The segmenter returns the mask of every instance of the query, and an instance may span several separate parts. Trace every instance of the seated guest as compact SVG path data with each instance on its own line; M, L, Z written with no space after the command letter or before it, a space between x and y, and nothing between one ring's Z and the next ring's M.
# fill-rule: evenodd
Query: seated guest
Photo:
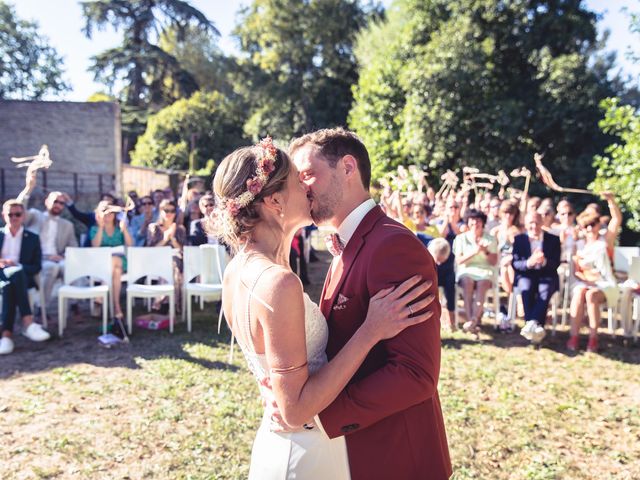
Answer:
M186 231L184 227L176 222L177 212L177 202L174 200L164 199L159 203L160 214L157 222L149 225L147 232L147 238L146 245L150 247L163 246L169 246L174 248L173 263L173 270L175 293L176 311L179 311L181 304L182 276L183 268L183 247L186 243L187 237ZM159 309L161 301L157 301L153 309Z
M562 257L562 261L571 261L574 251L576 242L578 235L578 231L575 224L575 215L573 206L567 199L563 199L558 203L557 212L558 221L552 225L551 233L559 236L561 243L563 252Z
M209 193L200 198L199 203L199 207L203 217L191 222L190 226L188 239L190 245L198 246L204 244L218 244L217 239L215 236L207 234L205 224L206 220L211 216L215 207L215 197Z
M133 240L127 228L126 221L126 216L122 210L118 207L114 206L107 201L101 201L96 209L95 214L97 224L89 230L89 238L93 247L106 247L133 246ZM123 254L114 254L112 257L112 281L114 312L114 316L122 320L123 316L120 303L121 279L123 272L126 272L126 256ZM118 223L118 215L121 217Z
M513 257L512 264L515 271L515 290L522 295L525 318L525 325L521 331L522 336L535 343L539 343L546 334L544 328L549 300L559 286L558 268L560 264L561 249L559 236L543 231L543 221L539 212L531 211L525 215L525 224L526 232L515 237L513 248Z
M451 331L456 330L455 280L455 272L453 262L453 257L450 262L451 252L451 247L448 241L443 238L436 238L428 242L428 249L434 259L437 267L438 285L443 288L446 301L446 309L442 309L442 324L448 325Z
M616 242L621 230L623 220L623 216L612 192L602 192L601 195L607 202L611 218L604 228L601 225L603 219L599 218L598 228L601 238L606 243L608 256L613 262L614 254L614 250ZM601 210L598 204L593 203L588 205L585 209L585 212L591 212L596 213L600 218L601 214Z
M34 276L40 271L42 259L40 241L37 234L24 229L24 206L19 200L15 199L4 202L2 212L6 225L0 232L0 286L2 290L2 331L0 341L0 354L9 354L13 352L14 346L12 338L16 309L18 309L22 318L23 334L32 341L44 341L50 338L50 334L34 321L29 302L28 289L35 286Z
M577 351L579 342L578 335L586 304L589 323L589 339L587 347L588 352L598 352L598 329L601 319L600 308L602 303L606 302L610 305L614 305L618 299L619 292L608 253L607 241L599 235L599 214L592 210L586 210L578 216L577 221L584 236L584 240L579 241L574 259L575 276L577 281L573 288L570 311L571 315L571 325L570 338L567 344L567 348L572 351Z
M485 229L489 234L492 230L500 224L501 220L500 211L501 205L502 203L498 197L492 196L489 201L488 211L487 216L487 223Z
M457 266L456 280L462 286L467 320L463 326L465 331L477 334L483 313L483 306L486 294L492 285L492 280L497 262L497 244L494 238L484 233L486 217L482 212L471 208L466 215L468 231L457 236L452 244Z
M189 231L191 223L202 218L203 215L199 206L199 200L195 200L190 202L186 205L185 212L183 216L183 224L186 230Z
M148 226L152 223L156 222L158 217L158 211L154 209L154 203L151 196L143 196L140 202L141 212L132 218L129 228L130 232L134 240L134 246L145 246L147 234Z

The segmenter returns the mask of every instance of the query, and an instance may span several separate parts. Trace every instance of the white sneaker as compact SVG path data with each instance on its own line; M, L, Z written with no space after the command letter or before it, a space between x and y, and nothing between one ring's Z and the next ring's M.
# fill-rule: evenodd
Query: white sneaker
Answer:
M3 337L1 338L0 339L0 355L6 355L12 353L14 349L14 343L11 338L7 337Z
M536 325L533 330L532 335L531 341L535 344L539 344L545 337L546 335L546 331L543 326L536 324Z
M45 341L50 339L50 334L40 325L34 322L33 322L22 332L24 336L35 342L40 342Z
M530 321L526 321L525 325L521 330L520 334L525 338L530 341L532 340L533 331L535 327L538 324L533 320L528 320Z

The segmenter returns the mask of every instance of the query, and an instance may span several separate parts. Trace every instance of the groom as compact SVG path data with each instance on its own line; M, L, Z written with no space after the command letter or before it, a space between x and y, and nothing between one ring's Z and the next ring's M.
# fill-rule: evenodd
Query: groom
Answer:
M383 288L398 284L416 274L434 282L428 294L439 295L434 261L417 237L403 226L386 216L369 196L371 168L367 149L356 135L342 128L321 130L294 140L290 147L290 154L309 192L312 216L316 224L332 227L337 233L332 242L334 258L323 289L321 308L330 328L326 354L332 359L365 320L370 298ZM319 414L322 427L331 438L345 435L352 480L394 479L403 480L448 479L452 473L443 418L437 388L440 365L440 303L432 302L428 308L435 312L431 320L406 329L394 338L383 341L374 347L346 388L331 405Z

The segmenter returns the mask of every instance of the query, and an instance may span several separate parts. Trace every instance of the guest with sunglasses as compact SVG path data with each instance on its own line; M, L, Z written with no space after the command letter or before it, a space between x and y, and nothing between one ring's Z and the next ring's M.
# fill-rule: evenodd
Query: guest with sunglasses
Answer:
M605 302L614 306L618 299L619 292L609 256L607 241L600 236L599 228L600 222L600 215L592 210L586 210L578 216L577 221L585 240L578 241L576 254L573 258L577 282L574 286L570 310L571 318L571 325L570 338L566 346L571 352L579 349L579 332L586 306L589 325L589 338L587 346L587 352L598 352L598 329L601 319L600 306Z
M140 213L132 218L129 228L134 241L134 246L145 246L147 236L147 232L149 225L157 221L160 212L154 208L154 203L152 197L147 195L140 198Z
M173 272L174 278L176 307L181 306L181 293L183 262L183 247L186 243L187 237L186 229L176 221L177 213L177 201L164 198L159 205L160 214L157 223L151 223L148 227L146 244L151 247L162 246L169 246L174 249L173 260ZM154 306L155 311L160 308L161 298Z
M42 255L40 241L38 235L25 229L23 225L25 212L23 204L16 199L6 201L3 205L2 212L6 225L0 232L0 287L2 291L2 330L0 340L0 355L13 353L14 343L12 339L16 310L20 312L22 318L23 334L32 341L41 342L49 339L50 335L42 326L34 322L28 295L28 289L36 286L33 278L41 269Z
M203 217L199 219L195 220L190 223L190 228L188 240L190 245L197 246L204 244L217 244L217 238L214 236L208 235L206 231L206 221L211 216L215 206L215 197L209 193L200 198L199 203L199 207Z
M25 228L39 235L42 253L41 287L44 291L44 296L46 307L51 302L53 287L57 279L64 276L64 265L65 251L67 247L77 247L78 243L73 223L61 217L66 204L66 197L63 192L55 191L49 193L44 202L46 210L44 212L34 208L27 210L28 200L36 185L37 172L27 172L25 188L18 197L26 210L24 223ZM73 309L77 311L77 306Z

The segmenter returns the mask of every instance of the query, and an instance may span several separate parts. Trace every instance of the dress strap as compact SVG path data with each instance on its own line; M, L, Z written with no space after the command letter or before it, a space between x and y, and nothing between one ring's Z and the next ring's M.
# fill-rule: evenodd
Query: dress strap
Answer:
M253 292L263 274L268 270L277 265L271 264L262 270L256 277L250 289L241 281L240 283L247 289L249 294L246 303L245 319L241 326L243 331L243 335L247 342L248 343L247 348L255 354L255 349L253 341L253 337L251 332L250 315L250 307L252 298L254 298L272 313L275 310L262 299Z

